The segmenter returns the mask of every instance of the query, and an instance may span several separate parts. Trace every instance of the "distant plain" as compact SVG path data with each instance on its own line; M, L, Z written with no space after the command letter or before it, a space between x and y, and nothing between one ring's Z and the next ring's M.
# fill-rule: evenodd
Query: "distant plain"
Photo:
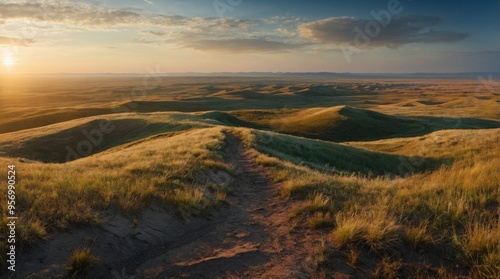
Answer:
M499 238L499 168L500 96L497 79L486 84L484 79L334 78L107 76L2 77L0 91L0 166L15 164L19 172L18 193L20 224L18 230L22 247L20 275L41 278L46 275L109 278L110 274L122 271L144 278L194 278L208 272L214 277L289 278L349 278L494 278L500 271ZM3 211L1 229L5 230L6 217ZM58 253L48 255L43 249L52 249ZM115 259L105 259L111 253Z

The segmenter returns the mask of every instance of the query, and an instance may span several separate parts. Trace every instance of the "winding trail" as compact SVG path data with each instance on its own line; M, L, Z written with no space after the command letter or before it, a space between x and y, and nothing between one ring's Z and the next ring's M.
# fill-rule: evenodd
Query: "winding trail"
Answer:
M226 146L225 153L227 161L235 165L238 173L231 185L233 193L228 198L230 205L225 220L215 226L200 228L203 232L200 237L184 245L168 250L165 254L149 259L136 269L136 276L140 278L308 278L303 267L308 254L307 248L302 241L298 241L299 236L290 232L291 227L288 216L289 206L285 200L277 195L277 186L271 180L264 169L256 164L247 156L245 148L238 137L228 133L226 137Z
M137 224L119 212L110 212L104 213L102 225L86 227L51 234L46 241L42 241L27 253L19 254L19 272L8 278L67 278L67 260L74 249L84 246L91 247L92 253L100 258L100 264L90 271L89 278L118 279L162 278L287 278L309 278L311 273L307 260L317 245L313 240L318 238L314 236L314 232L303 230L292 231L288 215L292 202L278 195L279 185L273 183L266 169L256 164L247 154L247 150L237 136L226 132L225 160L237 167L237 173L233 178L230 188L232 192L227 197L228 205L215 210L210 218L194 218L186 222L173 216L166 210L156 206L146 209Z

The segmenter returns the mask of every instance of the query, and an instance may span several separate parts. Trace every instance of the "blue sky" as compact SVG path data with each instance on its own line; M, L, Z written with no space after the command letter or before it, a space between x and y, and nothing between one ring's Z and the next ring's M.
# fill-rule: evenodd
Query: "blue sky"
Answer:
M385 0L381 1L360 0L344 1L325 0L307 1L221 0L102 0L75 1L67 0L47 1L0 1L0 53L3 57L4 65L0 72L74 72L146 72L153 68L163 72L289 71L294 72L320 71L343 72L456 72L499 71L500 43L500 12L499 1L492 0L476 1ZM377 15L384 15L377 21Z

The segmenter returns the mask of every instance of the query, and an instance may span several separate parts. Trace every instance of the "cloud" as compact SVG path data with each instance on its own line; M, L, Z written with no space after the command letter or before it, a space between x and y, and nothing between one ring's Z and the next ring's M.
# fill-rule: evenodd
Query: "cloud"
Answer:
M57 23L90 29L109 28L119 26L142 26L177 27L183 27L202 30L212 29L221 31L227 29L243 29L248 30L250 26L259 21L244 19L231 19L223 20L219 18L203 18L199 17L189 18L178 15L149 14L140 9L114 9L99 7L93 5L66 1L62 2L43 2L29 3L25 2L19 3L0 3L0 14L1 22L9 20L27 20L35 22L44 22Z
M142 31L141 33L145 35L159 36L162 37L166 35L166 32L162 31Z
M25 46L34 43L35 41L31 39L17 38L10 37L0 36L0 45L8 45L21 46Z
M189 40L185 40L180 44L184 47L198 50L228 52L279 52L290 51L304 47L304 44L297 44L271 40L264 38L235 38L233 39L225 39L221 40L209 39Z
M142 15L140 10L121 9L117 10L97 7L89 4L70 2L61 3L57 2L41 3L42 2L32 3L23 2L21 3L0 3L0 17L3 20L8 20L25 19L36 22L46 22L66 24L74 26L91 28L106 27L111 27L121 25L141 25L178 26L186 24L187 18L180 16L154 15Z
M0 3L0 17L7 22L11 21L24 23L31 22L34 28L41 24L46 24L50 26L57 26L66 30L83 29L94 31L100 31L115 30L124 26L139 27L132 32L145 37L132 39L133 42L143 44L172 44L180 47L200 50L230 52L279 52L295 50L305 46L301 41L291 24L297 24L298 18L273 18L274 29L266 19L223 19L215 17L196 17L190 18L177 15L152 14L139 9L114 9L76 2L62 0L57 1L20 2L16 3ZM277 26L283 26L280 30Z
M397 48L405 44L418 43L444 43L461 41L467 37L466 33L451 31L436 30L432 29L441 22L441 18L429 16L411 15L400 15L392 18L389 23L384 26L373 19L372 20L360 19L352 17L334 17L302 24L298 27L302 38L308 39L315 42L326 44L351 46L359 48L373 48L380 47Z

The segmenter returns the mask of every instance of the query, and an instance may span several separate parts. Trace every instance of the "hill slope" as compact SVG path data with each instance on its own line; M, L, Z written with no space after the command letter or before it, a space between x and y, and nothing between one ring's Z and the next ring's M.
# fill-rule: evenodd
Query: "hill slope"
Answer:
M430 117L422 118L388 115L373 111L345 106L337 106L329 108L317 108L294 110L287 110L265 111L259 110L231 112L231 113L245 121L254 123L268 129L279 132L295 135L338 142L347 141L362 141L382 139L396 137L404 137L421 135L443 129L466 129L495 128L499 127L499 122L490 120L459 118L434 118Z
M91 117L59 123L43 127L3 134L0 140L0 156L19 157L45 162L55 162L60 163L73 160L91 155L125 143L131 142L162 133L173 133L197 127L205 127L212 126L210 119L204 119L189 114L179 113L152 113L150 114L117 114Z

